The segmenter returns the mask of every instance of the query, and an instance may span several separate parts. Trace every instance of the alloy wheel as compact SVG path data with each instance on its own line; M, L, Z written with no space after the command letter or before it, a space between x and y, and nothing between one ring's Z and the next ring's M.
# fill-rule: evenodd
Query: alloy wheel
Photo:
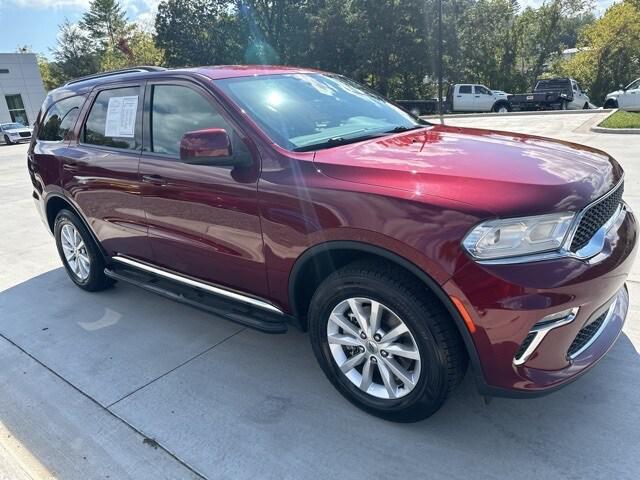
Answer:
M342 301L332 310L327 325L327 338L333 359L343 374L360 390L375 397L383 399L397 399L409 394L416 386L420 377L421 361L420 353L415 339L402 319L386 306L379 302L368 298L354 297Z
M72 272L79 280L84 281L89 277L91 264L88 252L85 244L78 230L71 223L65 223L60 230L60 237L62 249L67 263Z

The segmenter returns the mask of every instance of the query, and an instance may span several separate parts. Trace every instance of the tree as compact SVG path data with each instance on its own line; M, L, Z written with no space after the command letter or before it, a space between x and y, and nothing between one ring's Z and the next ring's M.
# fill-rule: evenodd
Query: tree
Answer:
M124 68L139 65L162 65L164 62L164 52L156 46L152 35L135 27L131 32L128 37L122 37L116 46L110 46L101 54L100 66L101 70L111 70Z
M95 47L95 43L87 33L76 24L72 24L67 18L60 27L57 46L53 53L59 80L62 82L71 78L79 77L97 72L100 66L100 58L98 50Z
M559 62L555 67L556 72L560 74L575 77L583 87L589 88L591 99L602 100L607 93L617 88L620 82L625 83L630 81L637 77L640 70L640 8L637 1L626 0L621 3L615 4L606 11L603 17L584 29L579 42L580 51L571 59Z
M83 15L79 24L94 41L100 42L103 48L113 47L118 44L121 38L126 37L130 30L125 13L117 0L91 0L89 4L89 8Z
M242 26L232 2L223 0L194 0L187 2L180 0L164 0L159 5L155 23L156 31L155 43L165 51L166 62L168 66L190 66L208 64L241 63L244 40Z

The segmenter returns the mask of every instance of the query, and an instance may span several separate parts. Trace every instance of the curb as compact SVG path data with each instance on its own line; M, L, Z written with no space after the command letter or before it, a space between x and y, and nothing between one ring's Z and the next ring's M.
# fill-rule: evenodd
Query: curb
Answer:
M591 127L591 131L598 133L613 134L640 134L640 128L614 128L600 127L599 125L612 115L618 111L618 109L614 109L610 114L598 123L598 125Z
M493 117L526 116L560 115L575 115L588 114L592 115L597 113L610 112L612 113L617 110L600 109L576 110L556 110L534 111L508 112L504 113L488 112L482 113L456 114L434 115L428 115L420 116L420 118L427 120L431 119L450 118L470 118Z

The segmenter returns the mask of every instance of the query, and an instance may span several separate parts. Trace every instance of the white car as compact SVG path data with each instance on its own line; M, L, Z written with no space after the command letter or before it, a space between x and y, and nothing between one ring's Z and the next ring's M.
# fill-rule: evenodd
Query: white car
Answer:
M8 123L0 124L0 136L4 141L8 145L19 142L24 141L30 141L32 135L33 129L29 127L24 126L23 124L14 122L15 123Z
M621 86L620 90L609 93L606 97L604 108L619 108L623 110L634 111L640 111L640 78L638 78L625 87Z

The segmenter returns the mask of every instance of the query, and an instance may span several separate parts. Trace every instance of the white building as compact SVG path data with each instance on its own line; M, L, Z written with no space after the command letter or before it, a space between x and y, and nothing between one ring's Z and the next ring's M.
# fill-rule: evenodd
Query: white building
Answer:
M29 53L0 53L0 123L17 122L32 126L46 95L35 54Z

